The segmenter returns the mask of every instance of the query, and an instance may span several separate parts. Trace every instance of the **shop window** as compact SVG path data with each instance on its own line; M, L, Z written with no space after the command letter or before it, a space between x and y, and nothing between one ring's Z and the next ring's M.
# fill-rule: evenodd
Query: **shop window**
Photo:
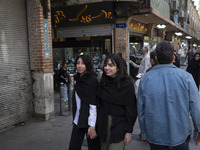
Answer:
M107 52L111 53L112 46L112 42L111 37L90 37L90 40L83 40L85 41L78 39L80 40L74 39L66 39L66 41L65 42L61 42L53 43L54 47L53 49L54 65L54 71L56 71L60 69L62 62L67 62L68 64L69 71L72 73L75 73L75 68L74 63L77 56L81 53L83 53L89 55L93 61L94 66L94 70L96 71L101 68L101 63L102 55L106 53Z
M140 64L141 60L143 57L141 52L142 44L143 43L137 42L131 42L130 45L130 59L135 62L135 63Z

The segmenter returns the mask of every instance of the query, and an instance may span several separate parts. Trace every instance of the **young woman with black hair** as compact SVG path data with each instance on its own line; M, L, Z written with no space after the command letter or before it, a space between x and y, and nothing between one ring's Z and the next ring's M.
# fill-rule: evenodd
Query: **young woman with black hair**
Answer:
M120 57L116 54L112 54L107 56L104 62L103 74L100 83L100 87L98 93L98 100L99 104L98 111L98 128L97 132L101 140L101 150L124 150L125 146L131 142L132 136L133 126L137 118L136 99L134 91L133 81L131 77L129 77L127 73L124 65Z
M80 55L76 58L75 65L78 72L75 77L75 84L74 88L75 88L72 101L73 123L73 128L70 141L69 150L81 150L81 146L83 142L85 134L87 137L88 149L91 150L99 150L101 149L100 145L100 141L99 138L96 138L97 136L95 128L96 124L97 113L96 102L96 94L98 83L95 72L93 70L93 65L91 59L88 55Z

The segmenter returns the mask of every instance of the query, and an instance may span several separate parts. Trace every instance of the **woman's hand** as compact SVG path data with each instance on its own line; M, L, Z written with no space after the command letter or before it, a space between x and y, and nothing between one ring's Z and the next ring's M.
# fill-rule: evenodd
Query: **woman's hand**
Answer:
M95 127L92 127L92 126L88 128L88 134L87 132L88 136L90 136L91 139L95 139L97 136L96 132Z
M131 144L130 143L132 140L132 134L130 133L126 133L125 136L124 141L125 145Z

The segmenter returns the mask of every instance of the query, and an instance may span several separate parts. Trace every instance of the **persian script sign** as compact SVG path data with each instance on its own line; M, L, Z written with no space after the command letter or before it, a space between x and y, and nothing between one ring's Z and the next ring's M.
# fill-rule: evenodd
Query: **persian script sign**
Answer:
M113 9L114 5L110 2L102 2L104 3L87 4L83 5L71 6L67 7L63 7L57 8L52 10L53 18L52 16L54 25L59 26L76 26L80 25L97 24L113 23L115 20Z

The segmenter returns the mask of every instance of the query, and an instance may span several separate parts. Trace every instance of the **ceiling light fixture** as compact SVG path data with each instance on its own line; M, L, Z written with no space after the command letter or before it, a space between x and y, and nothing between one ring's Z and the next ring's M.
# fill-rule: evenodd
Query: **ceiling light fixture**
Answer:
M191 36L187 36L184 38L188 39L192 39L192 37Z
M180 36L182 36L182 33L180 32L175 32L175 35Z
M157 27L157 28L162 29L166 28L166 25L162 24L158 24Z

